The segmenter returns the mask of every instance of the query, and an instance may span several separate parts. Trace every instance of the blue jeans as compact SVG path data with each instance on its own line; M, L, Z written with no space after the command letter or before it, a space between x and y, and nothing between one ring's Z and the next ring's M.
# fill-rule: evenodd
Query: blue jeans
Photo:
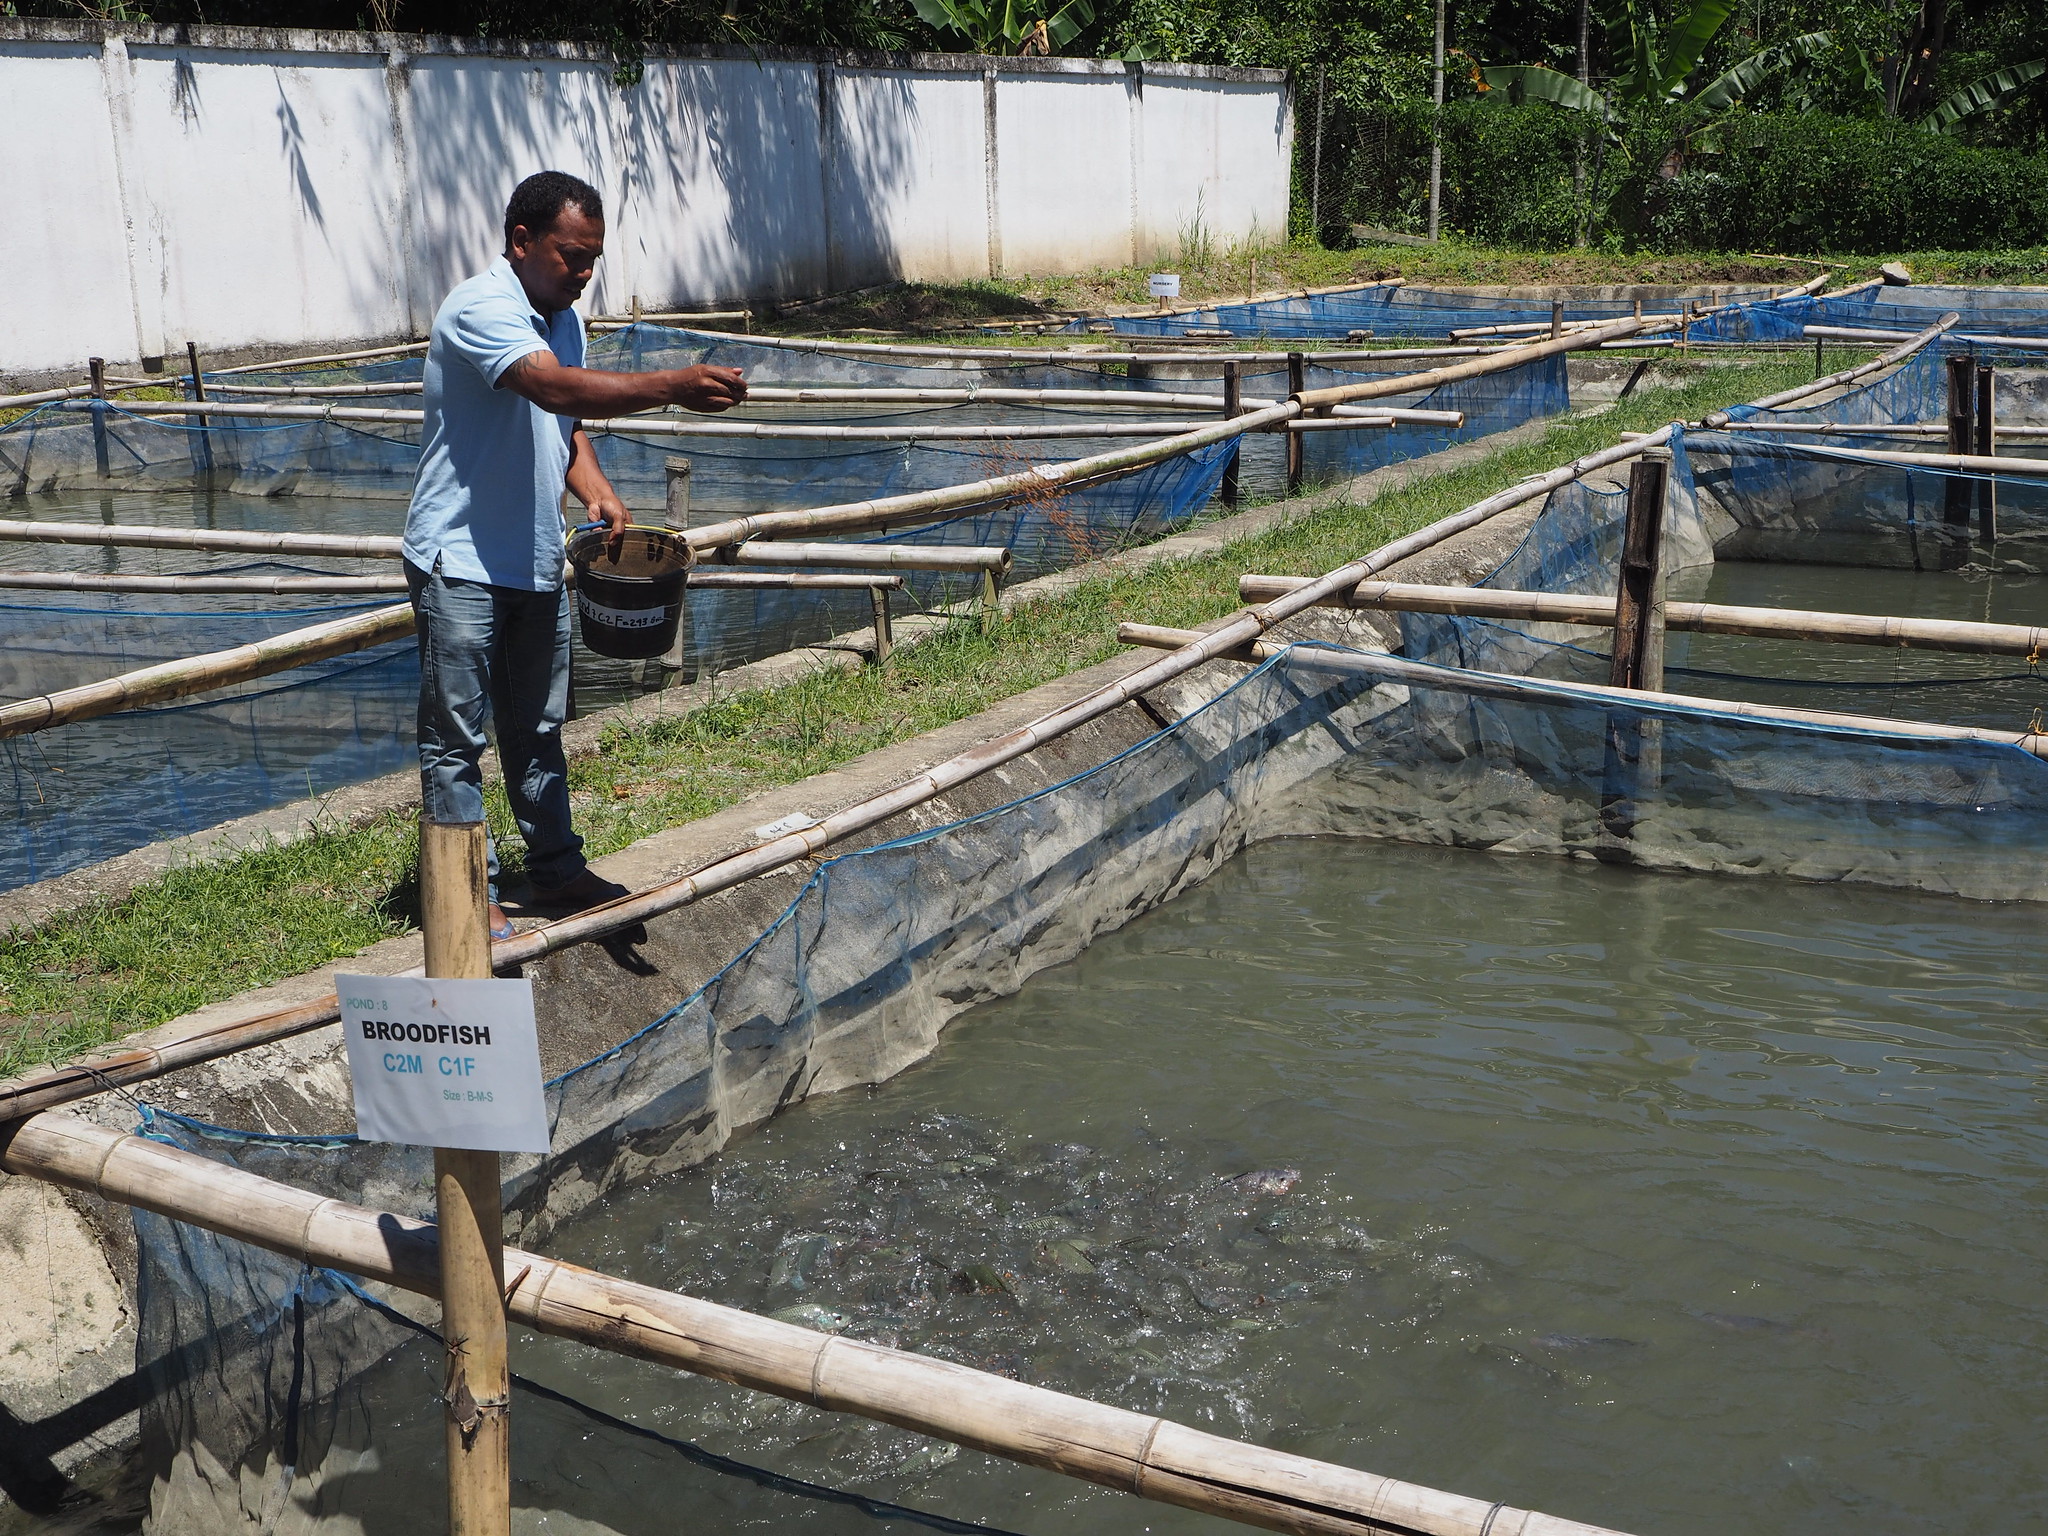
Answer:
M487 716L492 718L511 811L526 842L525 868L536 886L560 886L583 872L582 839L572 830L565 758L560 735L568 701L571 609L567 589L539 592L453 579L403 562L415 614L422 675L417 722L424 816L435 824L484 821L481 766ZM491 900L497 900L499 866L494 841L490 850Z

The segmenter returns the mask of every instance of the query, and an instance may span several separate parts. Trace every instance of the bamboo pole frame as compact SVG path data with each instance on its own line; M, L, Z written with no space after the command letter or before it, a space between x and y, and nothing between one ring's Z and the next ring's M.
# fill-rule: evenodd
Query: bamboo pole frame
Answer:
M501 1263L512 1277L500 1314L542 1333L826 1409L871 1418L1068 1477L1247 1524L1305 1536L1617 1536L1602 1527L1438 1490L1245 1443L936 1359L812 1330L613 1277L535 1253L506 1248ZM299 1190L169 1146L64 1115L44 1114L0 1128L0 1168L185 1221L312 1265L336 1269L425 1296L443 1295L443 1234L431 1225Z
M1688 632L1991 655L2032 656L2048 648L2048 627L1668 601L1665 606L1666 628ZM1406 612L1613 628L1616 607L1610 598L1492 588L1363 582L1325 604L1359 610ZM1247 574L1239 579L1239 596L1246 603L1270 601L1302 586L1309 578Z
M411 604L401 604L292 631L238 647L154 665L98 682L0 706L0 740L231 685L409 636L415 629Z
M501 1165L497 1152L438 1147L434 1148L439 1293L442 1300L446 1387L443 1401L450 1536L510 1536L510 1383L505 1302ZM488 979L492 975L488 915L487 833L482 821L441 825L421 816L419 884L426 976L456 979Z
M864 573L824 573L769 571L740 572L711 570L699 566L688 573L686 587L692 589L823 590L900 590L906 581L902 574Z
M403 574L377 575L220 576L204 574L151 575L101 575L66 572L24 572L0 571L0 590L71 591L105 593L162 593L192 595L305 595L392 594L407 591Z
M1194 637L1186 648L997 738L983 743L902 784L846 808L812 827L774 840L591 912L530 930L494 947L494 962L502 967L529 963L557 950L608 935L804 858L1008 762L1214 659L1237 651L1291 616L1383 569L1583 476L1639 455L1644 446L1669 441L1669 426L1639 442L1626 442L1539 475L1368 553L1312 582L1315 591L1295 592L1236 616L1213 635ZM0 1082L0 1121L69 1103L333 1024L339 1019L338 999L331 995L301 1005L213 1025L158 1045L120 1047ZM705 544L738 542L757 530L728 526ZM1260 414L1286 420L1296 408L1291 402ZM1021 485L1024 477L1004 477L979 486Z
M1934 323L1876 358L1837 373L1750 403L1750 408L1758 410L1778 409L1834 388L1840 387L1891 367L1920 350L1953 327L1961 319L1958 312L1948 312ZM1716 429L1727 426L1731 417L1727 411L1714 411L1703 418L1703 426Z
M240 553L281 553L348 558L399 558L402 541L398 536L305 534L256 530L236 531L8 520L0 522L0 542L201 550Z
M213 370L209 376L213 378L244 373L278 371L296 367L425 353L430 342L419 341L331 354L297 357L237 365Z
M1597 344L1635 336L1656 322L1628 318L1597 327L1497 352L1488 357L1412 375L1398 375L1357 384L1294 392L1293 397L1306 410L1399 394L1426 392L1448 383Z
M2048 477L2048 460L2018 455L1945 454L1843 447L1817 442L1789 441L1771 445L1780 453L1855 462L1893 465L1959 474L2015 479L2034 479ZM2009 435L2002 427L1999 435Z
M1802 328L1805 335L1814 338L1861 342L1874 344L1909 339L1914 333L1888 329L1862 328L1825 325L1807 325ZM1991 334L1955 332L1953 339L1970 345L2048 351L2048 336L2029 337Z
M1304 657L1317 665L1414 687L1441 689L1498 700L1605 711L1707 711L1770 724L1925 740L2015 747L2037 757L2048 758L2048 734L2001 732L1980 728L1781 707L1664 692L1437 667L1384 653L1314 647ZM1212 639L1215 633L1124 623L1117 632L1122 643L1176 651ZM1263 660L1288 650L1287 645L1240 643L1219 653L1218 660Z
M1013 552L1006 546L920 546L884 544L749 542L725 546L717 554L722 563L781 567L800 566L839 566L856 570L993 571L1006 574L1013 564Z

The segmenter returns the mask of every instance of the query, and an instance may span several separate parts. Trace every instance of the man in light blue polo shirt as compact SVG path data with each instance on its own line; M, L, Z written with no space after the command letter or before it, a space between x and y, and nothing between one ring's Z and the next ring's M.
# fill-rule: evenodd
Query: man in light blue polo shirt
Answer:
M455 287L436 315L425 365L422 452L402 546L417 621L422 673L418 725L424 816L437 824L484 820L481 770L486 716L493 717L508 799L524 840L531 906L559 914L587 909L626 893L587 868L571 818L560 730L567 708L571 613L564 581L564 488L618 538L629 515L599 466L578 418L609 417L671 404L719 412L746 398L739 370L707 366L634 374L586 370L583 323L574 310L604 246L603 208L598 192L574 176L546 171L519 183L505 212L505 254L485 272ZM498 860L492 846L490 912L492 938L511 937L512 927L498 903Z

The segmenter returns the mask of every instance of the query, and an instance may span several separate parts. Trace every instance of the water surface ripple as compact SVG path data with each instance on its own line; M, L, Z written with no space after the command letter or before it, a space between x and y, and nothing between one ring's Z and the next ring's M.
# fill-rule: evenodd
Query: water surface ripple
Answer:
M2042 1021L2048 972L2039 910L1846 887L1646 874L1560 860L1320 839L1263 844L1194 892L954 1026L937 1058L887 1085L795 1109L703 1168L605 1203L560 1236L557 1251L670 1287L913 1348L1378 1472L1643 1533L2030 1532L2048 1515L2037 1426L2047 1414ZM531 1341L521 1365L615 1411L802 1474L1033 1532L1192 1528L1210 1524L884 1429Z

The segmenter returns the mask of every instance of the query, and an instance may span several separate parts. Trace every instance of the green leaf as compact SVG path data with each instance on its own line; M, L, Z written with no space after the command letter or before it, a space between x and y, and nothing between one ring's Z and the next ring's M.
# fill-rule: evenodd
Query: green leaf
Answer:
M1587 112L1603 119L1609 114L1600 92L1561 72L1542 65L1486 67L1480 72L1490 90L1501 93L1500 99L1513 106L1532 101L1548 102L1567 109Z
M1660 92L1668 97L1683 93L1686 80L1696 68L1707 46L1734 10L1733 0L1695 0L1695 4L1679 23L1668 50L1656 67Z
M1721 111L1734 105L1765 79L1796 64L1809 61L1831 51L1836 44L1831 32L1822 31L1800 35L1779 45L1761 50L1736 64L1693 97L1694 106L1711 111Z
M2048 70L2048 59L2039 59L2004 68L1986 75L1954 92L1937 105L1922 122L1922 126L1934 132L1946 132L1963 118L1999 105Z

